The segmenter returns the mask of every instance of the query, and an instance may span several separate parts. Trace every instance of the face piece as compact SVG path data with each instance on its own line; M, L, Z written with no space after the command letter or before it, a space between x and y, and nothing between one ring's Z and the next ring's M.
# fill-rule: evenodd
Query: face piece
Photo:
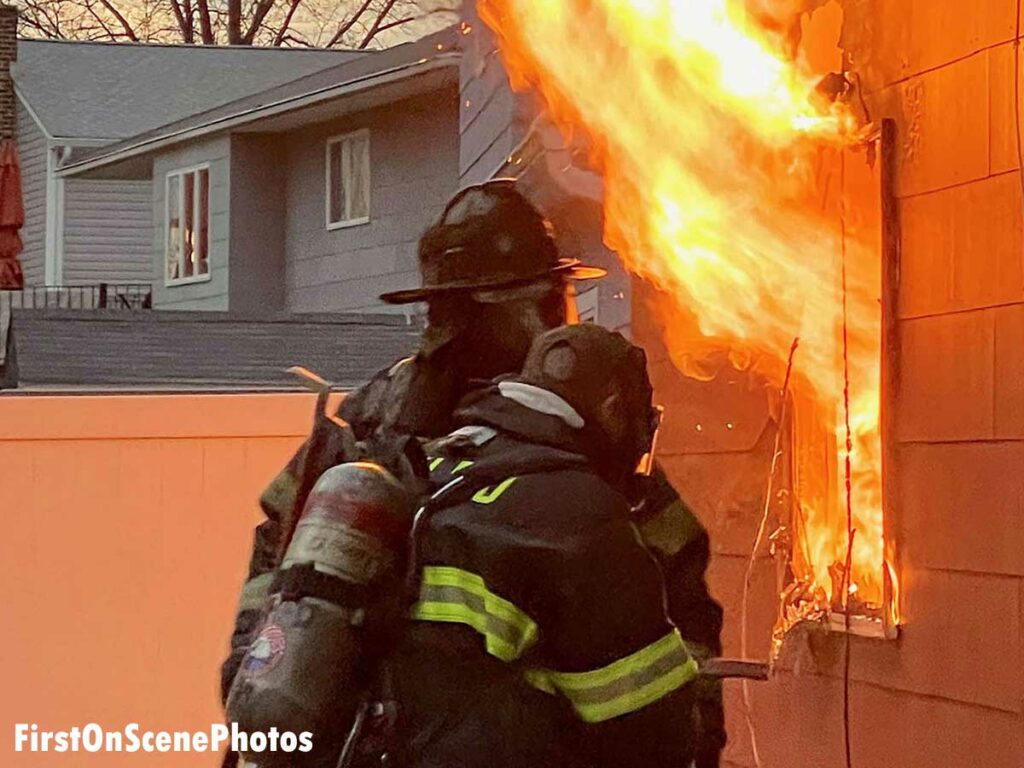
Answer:
M519 371L535 337L564 322L564 284L558 280L546 278L529 284L508 288L451 294L431 300L428 311L428 326L423 336L421 355L432 356L443 353L452 375L464 380L490 378Z

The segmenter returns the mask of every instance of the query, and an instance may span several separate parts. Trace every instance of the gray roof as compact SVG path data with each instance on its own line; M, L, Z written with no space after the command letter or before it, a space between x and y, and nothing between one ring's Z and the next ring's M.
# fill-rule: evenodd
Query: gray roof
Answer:
M228 312L203 312L32 310L13 311L16 367L21 388L127 389L297 388L296 379L285 371L291 365L301 365L346 389L367 381L375 372L416 351L420 328L395 315L282 315L274 317L257 317Z
M20 92L51 136L119 140L242 97L366 55L376 55L358 51L241 47L185 46L56 41L24 39L18 42L18 61L12 65L12 75Z
M207 134L217 132L357 93L388 83L409 82L421 75L436 87L457 83L459 62L458 34L454 26L414 42L403 44L346 61L303 77L250 94L137 134L111 145L87 151L62 169L61 175L68 175L150 152L159 148Z

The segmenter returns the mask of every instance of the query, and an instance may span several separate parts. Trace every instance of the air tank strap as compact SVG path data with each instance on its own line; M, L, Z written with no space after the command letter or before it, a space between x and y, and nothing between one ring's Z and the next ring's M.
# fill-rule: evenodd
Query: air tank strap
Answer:
M365 608L370 597L370 592L364 585L354 584L316 570L312 563L304 563L278 571L270 587L270 594L279 594L284 601L295 601L304 597L318 598L346 608L356 609Z

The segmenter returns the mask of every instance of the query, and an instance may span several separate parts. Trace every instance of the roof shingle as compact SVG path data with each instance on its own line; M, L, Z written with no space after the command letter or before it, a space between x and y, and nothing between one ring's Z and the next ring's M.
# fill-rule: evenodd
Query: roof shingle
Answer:
M119 140L357 58L378 54L361 51L242 47L186 46L34 40L18 40L18 61L12 65L12 75L20 92L52 137Z

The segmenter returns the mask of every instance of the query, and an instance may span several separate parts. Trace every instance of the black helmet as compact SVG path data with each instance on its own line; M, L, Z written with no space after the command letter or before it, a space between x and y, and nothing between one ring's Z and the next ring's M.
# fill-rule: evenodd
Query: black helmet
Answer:
M634 455L621 457L634 463L649 450L658 423L658 411L652 404L653 391L647 369L647 358L643 349L631 343L620 334L591 323L558 327L537 337L534 341L523 367L521 379L559 395L581 415L586 423L596 428L600 420L600 409L610 394L620 395L619 409L629 426L629 434L623 436L624 445L619 446Z
M593 279L605 276L605 269L580 265L579 260L560 259L546 221L537 210L517 189L513 179L497 179L463 189L452 198L436 223L425 232L420 241L419 254L422 287L383 294L380 299L386 303L399 304L423 301L441 294L471 290L504 288L531 282L547 275L556 274L565 279Z

